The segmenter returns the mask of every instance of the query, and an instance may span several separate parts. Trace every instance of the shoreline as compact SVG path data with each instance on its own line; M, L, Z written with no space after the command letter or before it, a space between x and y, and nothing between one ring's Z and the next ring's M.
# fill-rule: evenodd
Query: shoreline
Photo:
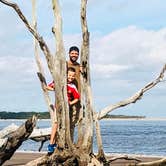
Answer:
M122 120L127 121L131 120L138 121L166 121L166 118L107 118L103 119L100 120L113 120L117 121L115 120L120 121L124 121Z
M12 157L11 158L11 159L6 161L3 165L6 166L22 166L33 160L37 159L37 158L41 157L47 153L45 152L35 152L35 153L30 151L26 152L16 151ZM149 162L158 160L164 157L155 156L143 155L121 154L117 154L111 153L106 155L108 159L108 160L115 157L121 157L122 155L126 155L126 156L139 159L143 162ZM134 160L129 160L119 159L112 162L111 161L111 166L125 166L127 164L135 163Z
M135 157L145 157L149 158L147 157L152 158L163 158L166 156L160 155L155 155L151 154L153 155L141 154L134 154L128 153L130 154L124 153L105 153L106 156L118 156L125 155ZM35 154L45 154L48 152L46 151L41 151L43 152L35 151L29 151L19 150L14 153L21 153L25 154L23 153L27 154L25 153L29 154L33 153L32 154L34 153ZM95 151L94 154L96 155Z
M116 120L120 121L121 119L121 121L126 120L133 120L148 121L166 121L166 117L162 118L155 118L151 117L153 118L105 118L100 120ZM25 121L28 119L0 119L0 121L13 121L11 122L16 121ZM38 119L38 121L50 121L50 119Z

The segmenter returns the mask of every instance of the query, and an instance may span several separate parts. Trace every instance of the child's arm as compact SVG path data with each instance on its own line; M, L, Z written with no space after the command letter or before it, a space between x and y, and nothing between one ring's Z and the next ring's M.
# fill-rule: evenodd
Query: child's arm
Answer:
M45 88L50 91L54 91L54 88L47 85Z
M77 99L75 99L71 101L69 101L69 104L70 106L75 104L80 100L76 98Z
M45 85L45 89L49 90L50 91L54 91L55 87L54 85L54 81L50 83L46 86Z

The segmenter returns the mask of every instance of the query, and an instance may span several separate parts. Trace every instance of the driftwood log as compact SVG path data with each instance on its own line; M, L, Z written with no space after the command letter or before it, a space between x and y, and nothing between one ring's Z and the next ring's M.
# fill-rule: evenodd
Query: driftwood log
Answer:
M32 133L31 133L27 139L30 139L37 142L41 142L41 144L38 150L39 151L41 151L42 148L44 143L50 139L51 127L49 128L34 128ZM11 124L0 131L0 149L1 149L5 146L7 139L8 135L12 134L12 133L16 132L16 130L20 127L14 124Z
M5 137L5 142L2 147L1 145L0 152L0 165L1 165L7 160L9 160L14 153L21 145L25 140L27 140L29 136L32 132L34 127L35 127L36 123L36 118L34 115L33 117L29 119L16 130L8 135L6 136Z

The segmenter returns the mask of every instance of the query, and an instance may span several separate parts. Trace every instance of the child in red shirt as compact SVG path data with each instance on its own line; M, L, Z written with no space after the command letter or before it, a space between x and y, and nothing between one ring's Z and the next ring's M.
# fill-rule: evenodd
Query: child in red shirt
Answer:
M80 94L79 94L77 89L75 85L74 86L73 82L75 79L75 69L71 67L68 68L67 77L67 91L68 101L69 105L73 105L73 104L77 103L80 97ZM51 82L52 83L48 84L47 89L50 90L54 90L55 87L54 82L55 81Z
M67 71L67 93L69 106L71 106L75 104L79 101L80 97L80 94L79 94L77 89L75 85L73 83L74 79L75 81L75 76L76 72L74 68L70 67L69 67ZM52 129L50 143L48 146L48 153L53 153L56 146L55 141L55 136L57 128L57 122L56 122ZM54 81L50 83L46 88L48 90L54 90L55 86Z

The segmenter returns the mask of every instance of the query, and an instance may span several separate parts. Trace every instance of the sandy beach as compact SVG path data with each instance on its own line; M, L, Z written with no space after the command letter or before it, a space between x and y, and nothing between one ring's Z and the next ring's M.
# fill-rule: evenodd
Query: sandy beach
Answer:
M30 152L16 152L12 157L10 160L7 161L2 165L7 166L22 166L26 164L28 162L42 156L43 155L47 153L42 153L34 152L36 153ZM152 156L146 156L134 155L134 157L135 157L142 160L143 161L147 161L145 162L157 160L161 158L162 157ZM130 163L134 163L134 162L130 160L130 161L120 159L120 160L115 161L111 163L111 166L126 166L126 164ZM109 156L110 158L115 156L110 155L112 156Z

